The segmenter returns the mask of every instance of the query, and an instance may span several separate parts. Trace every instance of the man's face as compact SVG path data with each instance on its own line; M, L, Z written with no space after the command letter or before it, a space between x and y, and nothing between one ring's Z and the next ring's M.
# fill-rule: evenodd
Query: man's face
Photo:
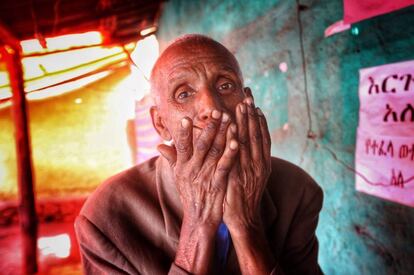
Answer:
M245 96L242 80L236 61L230 54L209 45L199 45L187 45L184 47L176 47L172 49L162 58L156 78L159 96L158 109L159 114L162 118L165 126L174 140L182 118L187 117L193 119L194 131L194 139L196 139L206 124L211 118L211 111L216 110L228 113L234 122L235 116L235 109L238 103L242 101Z

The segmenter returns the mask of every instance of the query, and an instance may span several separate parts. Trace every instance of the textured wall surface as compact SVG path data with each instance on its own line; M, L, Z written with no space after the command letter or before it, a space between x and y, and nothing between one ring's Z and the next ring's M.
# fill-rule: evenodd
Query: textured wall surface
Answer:
M327 38L323 38L325 28L342 18L342 1L318 0L300 1L304 8L300 11L303 28L303 39L307 68L307 74L312 126L317 139L307 139L308 121L300 49L300 39L295 0L279 1L274 0L260 1L188 1L170 0L165 5L158 34L162 47L172 38L185 33L203 33L221 41L233 51L241 64L246 84L252 88L256 102L267 115L272 133L272 153L299 165L311 174L323 188L325 195L324 205L317 233L320 241L320 264L326 274L414 274L414 209L389 202L356 192L354 186L354 174L348 167L353 168L356 130L358 120L358 70L361 68L414 59L414 7L408 8L356 24L359 33L348 31ZM284 61L289 69L284 74L278 67Z

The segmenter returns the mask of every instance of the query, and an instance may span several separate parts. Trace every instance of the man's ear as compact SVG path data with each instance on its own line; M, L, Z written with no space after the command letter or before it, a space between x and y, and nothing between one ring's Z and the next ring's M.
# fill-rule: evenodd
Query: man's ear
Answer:
M245 97L249 97L253 98L253 96L250 88L248 87L246 87L242 90L244 90Z
M156 106L152 106L150 109L150 113L152 121L153 126L157 132L163 139L163 140L168 141L172 139L172 137L165 125L161 116L160 115Z

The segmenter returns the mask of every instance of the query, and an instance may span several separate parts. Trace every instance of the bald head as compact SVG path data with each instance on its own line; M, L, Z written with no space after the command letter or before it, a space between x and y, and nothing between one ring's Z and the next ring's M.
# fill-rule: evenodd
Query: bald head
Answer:
M241 79L242 79L242 74L238 63L235 57L228 49L218 42L207 36L196 34L188 34L179 37L172 42L162 53L157 60L152 70L150 79L151 93L155 101L156 105L159 105L161 84L164 78L174 70L172 63L177 64L188 62L193 58L195 62L200 62L199 55L214 55L221 56L230 62L228 65L234 68Z

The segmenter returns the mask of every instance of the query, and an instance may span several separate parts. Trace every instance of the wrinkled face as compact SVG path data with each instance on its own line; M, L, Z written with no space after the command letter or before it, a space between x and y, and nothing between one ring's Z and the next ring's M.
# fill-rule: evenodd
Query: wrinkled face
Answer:
M162 58L159 63L158 69L155 75L155 80L157 84L158 99L158 113L162 120L165 127L174 139L182 118L187 117L193 119L194 131L194 138L197 138L203 128L211 117L211 111L216 110L228 113L234 122L235 120L235 109L238 103L242 101L245 96L243 88L242 78L236 60L230 53L216 47L209 45L188 45L171 49Z

